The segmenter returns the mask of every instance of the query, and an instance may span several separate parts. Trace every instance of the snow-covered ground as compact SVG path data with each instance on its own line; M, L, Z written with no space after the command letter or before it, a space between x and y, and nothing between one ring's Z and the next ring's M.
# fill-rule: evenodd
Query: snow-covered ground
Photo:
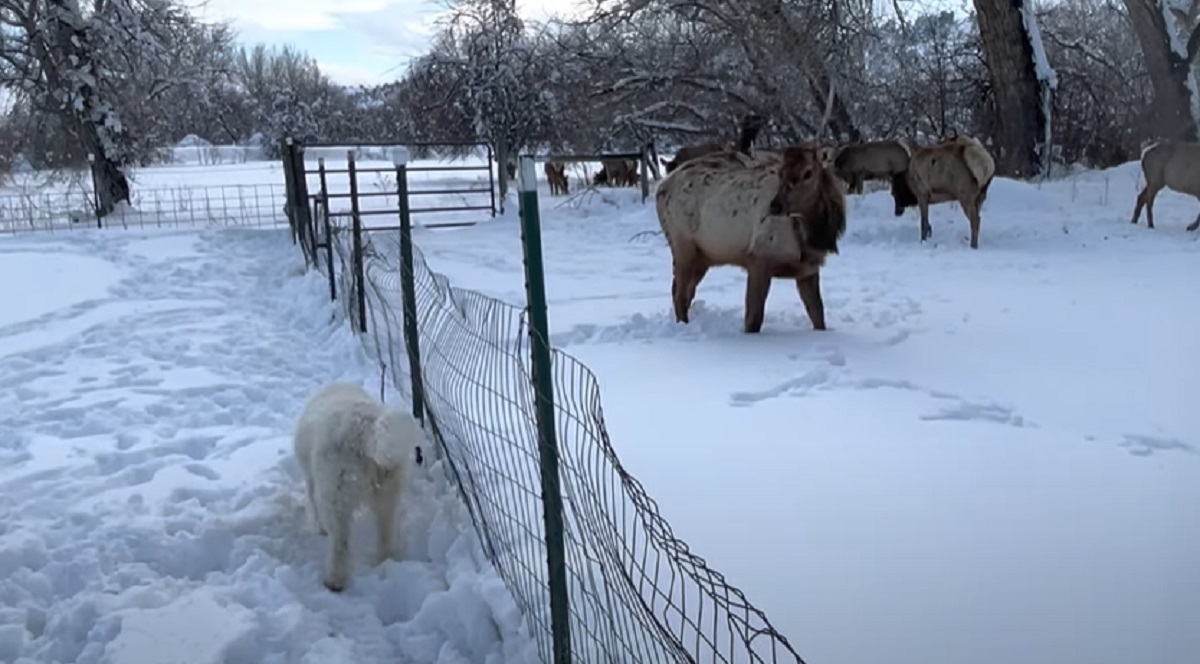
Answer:
M410 533L399 558L373 570L366 564L375 533L364 521L355 530L358 564L353 586L340 596L325 590L319 579L326 541L305 527L302 477L290 452L292 423L309 395L323 383L341 378L378 390L378 371L366 361L360 340L335 316L321 275L308 273L286 230L227 229L198 232L86 231L64 235L31 234L0 239L0 544L0 662L150 664L386 662L482 663L533 662L517 606L487 561L441 465L419 470L404 498L403 532Z
M763 334L740 333L745 276L736 268L716 269L701 283L691 325L674 324L670 310L670 258L662 238L637 235L657 227L651 204L641 206L634 191L585 194L575 203L541 195L552 338L595 370L602 387L609 433L625 465L642 481L680 537L759 606L808 661L847 664L1036 664L1200 661L1200 410L1192 403L1200 391L1200 234L1183 231L1198 211L1194 199L1166 192L1157 199L1157 230L1128 224L1139 183L1136 163L1035 186L997 179L984 208L980 250L967 249L967 223L953 203L933 209L934 244L919 245L916 211L895 219L887 192L851 198L848 237L821 276L830 331L813 332L794 288L782 280L772 290ZM511 223L418 237L429 263L458 283L519 303L523 287L518 233Z
M997 179L984 208L980 250L966 248L966 221L954 204L933 209L933 244L919 245L915 210L896 220L886 192L851 198L848 235L822 275L829 331L813 332L792 286L775 284L761 335L740 333L744 277L736 268L715 268L700 287L691 325L675 324L670 313L670 260L654 218L633 189L587 193L569 200L541 195L553 341L591 366L601 383L609 432L623 463L645 486L679 537L745 593L811 664L1178 663L1200 661L1200 412L1189 404L1200 391L1200 234L1182 230L1197 212L1195 200L1169 192L1159 195L1155 231L1128 224L1139 183L1136 163L1035 186ZM377 381L348 328L335 322L319 275L298 275L302 261L283 231L225 230L156 235L110 231L0 239L0 372L10 386L0 400L0 660L142 662L136 651L170 619L205 625L205 632L151 646L191 662L438 661L493 662L524 646L512 601L494 578L437 468L413 490L424 511L402 561L374 571L360 567L353 591L333 597L316 580L322 541L303 529L300 483L287 449L291 422L312 389L331 378ZM416 232L427 261L458 284L521 304L523 279L518 229L511 214L471 229Z

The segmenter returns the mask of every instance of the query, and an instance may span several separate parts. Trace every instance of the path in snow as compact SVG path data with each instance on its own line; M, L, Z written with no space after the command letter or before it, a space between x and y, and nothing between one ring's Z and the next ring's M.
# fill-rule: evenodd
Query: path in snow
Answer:
M319 273L303 274L303 261L285 231L220 230L200 233L96 232L5 238L0 244L0 370L7 386L0 397L0 661L147 664L154 662L487 662L524 661L530 654L513 600L482 556L466 517L438 466L419 472L406 496L403 558L373 570L365 564L375 534L365 518L357 522L355 584L343 595L330 594L318 581L326 541L307 530L303 516L302 481L289 449L293 420L311 392L330 380L352 380L377 391L378 379L347 324L336 318Z

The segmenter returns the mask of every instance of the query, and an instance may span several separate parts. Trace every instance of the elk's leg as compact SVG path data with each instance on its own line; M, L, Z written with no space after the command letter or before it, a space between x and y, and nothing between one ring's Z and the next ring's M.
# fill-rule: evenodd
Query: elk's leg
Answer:
M796 278L796 284L799 295L815 330L826 330L823 302L820 290L819 271L810 275Z
M1147 218L1147 228L1154 229L1153 216L1153 207L1154 201L1158 192L1158 188L1152 188L1148 183L1139 194L1135 206L1135 208L1131 223L1136 225L1144 206Z
M765 304L768 296L771 283L770 272L759 265L751 265L747 270L747 286L745 300L744 333L759 333L764 322L765 310Z
M930 238L932 233L929 218L929 203L925 199L918 202L920 214L920 234L921 242L924 242Z
M688 323L687 316L687 305L683 303L682 294L683 276L677 266L672 281L671 288L674 312L676 321L684 324Z
M682 294L685 310L689 310L695 298L698 287L706 275L709 268L709 265L702 255L697 254L693 260L688 271L688 277L682 286Z
M676 321L687 324L689 320L688 312L698 286L708 270L708 265L693 245L678 251L674 264L674 275L672 283L672 294L674 305Z
M1136 200L1135 207L1131 220L1131 224L1137 225L1141 213L1145 204L1145 200L1147 195L1148 187L1144 187L1139 193Z
M980 228L980 213L977 204L972 201L962 205L963 210L966 215L970 225L971 238L970 239L970 247L973 249L978 249L978 240Z
M684 324L688 323L688 304L683 298L683 294L687 280L687 270L694 254L694 249L690 247L686 248L672 246L673 262L673 276L671 290L675 317L676 321Z

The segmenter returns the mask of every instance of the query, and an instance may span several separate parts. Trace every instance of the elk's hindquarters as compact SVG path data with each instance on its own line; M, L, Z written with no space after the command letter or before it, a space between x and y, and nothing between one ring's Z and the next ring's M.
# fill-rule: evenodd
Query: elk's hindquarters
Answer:
M1138 196L1131 222L1137 224L1143 206L1146 211L1148 228L1154 228L1153 206L1158 193L1165 188L1200 200L1200 143L1192 141L1181 141L1172 140L1159 142L1144 149L1141 159L1141 168L1146 184ZM1200 230L1200 216L1185 228L1190 231Z

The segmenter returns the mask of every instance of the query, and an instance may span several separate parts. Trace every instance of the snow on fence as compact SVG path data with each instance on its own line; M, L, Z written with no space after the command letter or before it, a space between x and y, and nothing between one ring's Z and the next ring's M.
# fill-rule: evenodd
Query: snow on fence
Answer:
M404 260L403 229L376 233L344 215L331 216L321 200L309 210L302 190L289 193L290 219L310 221L308 229L292 229L309 262L329 278L331 293L397 390L411 397L438 443L436 454L447 462L488 556L520 605L545 663L560 662L554 655L554 640L568 631L572 663L739 662L803 662L787 641L744 596L676 537L638 481L623 468L607 436L597 379L588 368L561 350L551 349L551 377L563 514L568 614L564 622L551 617L551 593L537 422L526 310L475 291L454 287L445 276L432 271L418 248L410 245L412 262Z

